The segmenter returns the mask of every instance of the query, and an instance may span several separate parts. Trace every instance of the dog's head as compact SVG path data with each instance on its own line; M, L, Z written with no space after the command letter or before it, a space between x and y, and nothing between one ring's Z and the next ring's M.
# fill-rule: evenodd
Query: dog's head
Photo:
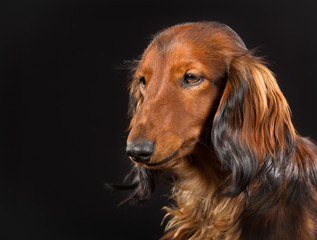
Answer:
M216 23L198 23L178 25L170 28L157 35L145 51L135 70L134 77L131 87L132 108L133 116L131 123L131 129L127 143L127 152L132 160L150 168L162 168L177 159L190 154L200 137L206 121L219 96L225 84L230 62L235 55L247 53L242 41L231 29L224 25Z
M130 89L130 112L132 117L129 136L127 142L127 154L140 168L157 169L167 168L180 159L192 153L197 143L204 137L205 129L210 129L211 145L223 166L231 171L231 186L227 189L232 195L236 195L243 191L253 178L261 161L269 155L273 156L277 154L278 149L282 149L290 144L294 131L290 122L290 117L288 105L278 87L272 74L259 59L253 56L246 48L243 42L235 32L227 26L216 22L202 22L177 25L167 29L156 35L143 54L141 59L136 64Z

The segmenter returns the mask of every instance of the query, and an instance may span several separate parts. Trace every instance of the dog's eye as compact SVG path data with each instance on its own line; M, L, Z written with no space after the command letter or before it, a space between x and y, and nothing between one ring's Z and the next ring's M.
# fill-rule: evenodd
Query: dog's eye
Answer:
M202 77L195 74L189 73L187 74L185 74L183 81L183 85L191 84L195 84L199 83L202 79Z
M142 87L144 88L146 84L145 79L143 76L139 78L139 81Z

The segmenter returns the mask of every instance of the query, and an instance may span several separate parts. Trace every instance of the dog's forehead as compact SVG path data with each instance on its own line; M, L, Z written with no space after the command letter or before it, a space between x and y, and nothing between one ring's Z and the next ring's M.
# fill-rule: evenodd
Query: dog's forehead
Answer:
M150 72L156 69L156 70L176 67L178 66L187 64L193 62L203 62L203 56L199 50L193 46L193 44L189 41L183 41L185 40L175 38L168 41L162 42L163 41L158 42L154 42L148 47L143 56L140 66L142 70Z
M155 74L154 71L161 73L171 68L177 68L177 66L183 66L182 63L194 62L199 63L203 66L210 68L210 75L216 75L224 71L226 65L230 62L231 56L234 52L233 49L238 49L238 51L245 51L246 49L242 41L234 31L225 26L212 23L213 24L191 24L175 26L163 31L154 38L145 51L138 67L138 71L143 72L138 75L147 74Z
M199 51L200 54L205 51L212 50L216 51L227 48L230 50L236 49L247 50L241 38L228 26L214 22L202 22L200 23L189 23L176 25L166 29L155 36L143 54L143 58L145 58L149 55L154 54L157 56L167 56L176 54L189 53L194 49Z

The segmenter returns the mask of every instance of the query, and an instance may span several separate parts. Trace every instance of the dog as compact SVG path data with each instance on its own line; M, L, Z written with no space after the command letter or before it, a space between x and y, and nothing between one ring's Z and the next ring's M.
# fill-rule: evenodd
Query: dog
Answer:
M121 189L128 189L132 192L125 201L143 202L150 198L155 186L156 179L164 172L168 172L172 178L171 197L175 203L164 208L167 212L166 216L169 220L162 240L288 240L308 240L317 239L317 147L313 141L298 135L292 123L289 106L278 85L274 76L263 59L256 56L252 50L248 50L239 36L229 26L216 22L198 22L175 25L162 31L156 35L145 50L141 58L134 63L130 88L130 111L131 120L126 150L128 156L135 163L133 168L127 177L128 185L115 187Z

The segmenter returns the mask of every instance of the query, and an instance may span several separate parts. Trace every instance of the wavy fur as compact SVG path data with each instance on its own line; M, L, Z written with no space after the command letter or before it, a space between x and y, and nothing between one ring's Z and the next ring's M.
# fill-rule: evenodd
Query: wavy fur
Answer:
M210 23L191 23L174 26L156 35L135 67L133 80L130 86L130 112L131 116L130 139L141 137L156 138L157 149L162 143L157 136L177 130L178 137L185 124L171 125L168 132L160 125L162 129L156 130L155 121L159 121L163 110L155 107L158 102L178 114L186 114L181 110L184 103L188 104L185 109L189 109L195 102L186 91L186 95L179 97L184 92L165 95L159 78L152 78L151 87L157 86L161 91L152 96L157 100L151 102L150 89L142 90L139 85L137 72L144 71L145 61L153 57L153 52L165 59L163 63L177 61L177 51L172 58L168 58L176 44L189 44L199 55L204 69L210 69L215 90L209 93L213 100L209 110L209 114L204 117L199 135L195 140L195 145L185 154L177 156L174 161L161 169L149 170L139 165L134 168L131 179L133 190L129 198L141 201L148 199L154 187L153 174L158 171L169 171L175 178L171 195L174 200L174 205L165 208L169 221L166 228L167 233L162 239L189 240L204 240L209 239L226 240L297 239L306 240L317 239L317 189L316 146L310 139L300 137L296 132L291 121L291 113L286 100L278 86L275 77L262 60L246 49L238 35L225 25L212 22ZM185 96L186 100L178 105L177 101ZM190 115L182 115L181 119L190 119ZM194 106L190 112L199 111ZM187 131L195 133L195 131L188 127ZM148 121L153 125L146 128ZM189 145L186 141L181 147ZM153 114L156 118L147 118ZM178 52L182 45L177 45ZM194 122L199 122L198 115ZM170 115L164 114L163 119ZM169 86L165 91L171 91Z

